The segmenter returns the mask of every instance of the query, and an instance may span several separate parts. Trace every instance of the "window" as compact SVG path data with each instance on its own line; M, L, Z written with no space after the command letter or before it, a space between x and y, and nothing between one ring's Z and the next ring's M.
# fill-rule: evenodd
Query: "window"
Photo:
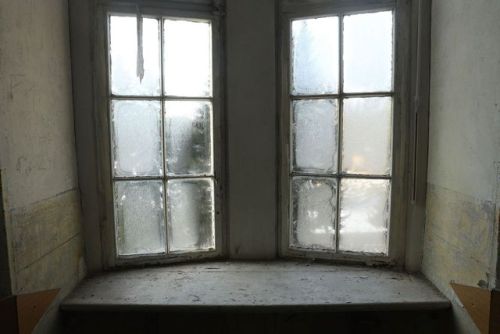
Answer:
M218 230L217 194L215 173L218 164L215 151L214 116L217 105L214 92L213 67L213 23L211 19L118 13L108 15L109 118L114 228L115 257L124 261L139 257L166 258L189 254L217 254Z
M399 195L401 178L397 163L402 155L394 148L394 140L400 140L395 114L401 107L395 103L398 95L396 59L397 53L396 46L395 7L380 6L371 8L336 8L307 15L300 11L293 12L284 20L283 57L288 60L282 68L286 75L282 103L284 112L283 165L282 189L288 196L283 196L282 226L283 254L317 257L363 259L369 257L388 258L392 249L391 231L399 219L395 219L400 206L393 199Z
M406 253L406 217L411 214L412 168L417 165L411 151L413 117L409 96L415 92L411 79L415 77L412 50L411 11L407 2L396 0L315 1L305 0L279 0L280 33L278 42L268 34L263 41L259 37L274 28L273 15L268 15L265 28L253 30L249 36L239 24L233 7L224 8L208 0L201 3L167 1L147 4L111 2L97 8L93 82L95 95L96 149L96 195L87 194L87 199L98 199L93 215L89 250L101 268L145 264L169 263L209 257L243 258L302 257L404 265ZM279 129L275 126L275 64L279 65ZM227 73L227 118L223 117L223 78ZM280 141L279 169L275 164L276 147L270 137ZM257 147L256 134L267 139L269 146ZM253 174L248 171L265 160L266 166ZM271 45L278 44L280 58L277 63ZM220 22L226 17L229 30L225 35ZM224 197L225 182L230 183L231 196ZM223 52L221 38L227 34L227 52ZM92 162L79 159L84 171ZM266 202L254 200L265 192ZM273 175L260 181L278 170L280 183ZM227 72L222 70L224 57L227 61ZM222 128L227 130L227 141L223 140Z

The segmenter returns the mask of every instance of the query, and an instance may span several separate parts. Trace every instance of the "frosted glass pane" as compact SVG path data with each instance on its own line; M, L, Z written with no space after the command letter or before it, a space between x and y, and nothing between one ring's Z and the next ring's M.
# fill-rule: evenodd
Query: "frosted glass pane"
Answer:
M111 78L111 90L113 94L120 95L160 95L161 91L160 84L160 52L159 21L155 19L143 18L143 44L144 76L141 81L137 74L137 17L110 16L110 56Z
M330 178L321 178L297 177L292 179L292 219L290 244L292 247L305 248L328 249L335 249L335 226L337 210L337 183L336 179Z
M344 100L343 125L343 138L342 159L343 171L348 173L359 174L390 175L392 163L392 98L388 97L377 97L375 98L353 98Z
M292 68L292 94L298 95L334 93L338 93L339 64L338 17L323 17L325 18L302 19L293 21L291 27L292 44L291 48Z
M340 224L339 249L345 251L377 253L382 253L387 254L388 244L388 231L390 212L390 180L350 179L343 179L341 182L340 204L341 208L340 217Z
M160 253L165 252L165 225L164 218L163 181L119 181L114 184L115 208L115 214L117 253L123 255Z
M212 174L212 142L211 119L212 110L210 102L188 101L167 101L165 104L165 130L167 175L189 175Z
M113 167L115 176L158 176L162 175L162 150L161 127L161 102L147 101L114 100L112 103L111 113L112 133Z
M337 173L337 167L338 124L338 107L337 100L301 100L293 102L293 158L294 164L293 169L296 171L316 173Z
M167 200L169 247L169 251L186 251L209 250L215 248L214 204L213 180L209 179L177 179L168 181L167 188L168 195Z
M178 96L207 97L212 95L212 70L211 37L211 24L208 22L196 22L192 21L168 19L164 21L164 86L165 94L169 95Z
M344 43L343 53L344 75L344 92L360 92L391 91L393 80L393 18L392 11L383 12L349 15L344 17L344 25L343 29Z

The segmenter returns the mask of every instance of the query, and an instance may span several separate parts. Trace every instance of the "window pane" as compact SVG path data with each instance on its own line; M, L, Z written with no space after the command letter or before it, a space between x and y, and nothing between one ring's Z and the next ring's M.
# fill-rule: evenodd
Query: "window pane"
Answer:
M150 101L131 101L113 100L111 110L113 158L113 168L115 176L158 176L162 175L162 164L161 115L161 106L160 102Z
M344 100L343 119L342 164L344 172L358 174L390 175L392 162L392 98L388 97L376 97L374 98L353 98Z
M117 233L116 241L118 255L146 254L151 253L160 253L165 252L165 231L164 214L163 185L162 181L121 181L115 183L114 187L115 197L115 221Z
M110 16L110 56L111 78L111 90L113 94L120 95L160 95L160 52L159 21L155 19L143 18L143 44L144 76L141 81L137 74L137 17Z
M211 102L187 101L167 101L165 104L165 130L167 175L195 175L212 174L212 159L211 106Z
M316 173L337 173L337 167L338 124L338 107L337 100L301 100L293 102L293 150L294 164L293 169L296 171Z
M345 251L377 253L382 253L387 254L388 244L388 225L390 214L390 180L354 179L342 179L341 183L340 202L341 211L340 214L340 230L339 249Z
M305 248L328 249L335 249L335 230L337 198L337 179L326 178L296 177L292 181L292 222L290 243L292 247Z
M177 96L208 97L212 95L212 76L211 43L211 24L208 22L200 22L181 20L174 20L168 19L164 21L164 80L165 94Z
M168 197L167 204L169 234L169 251L186 251L207 250L215 248L214 206L214 198L213 181L210 179L177 179L175 180L169 180L167 184Z
M327 17L323 18L294 20L291 27L292 45L291 49L292 67L292 94L297 95L336 93L338 92L339 64L338 17Z
M343 29L344 43L343 51L344 77L344 92L361 92L392 91L393 51L393 20L392 11L386 11L384 12L350 15L344 17L344 25Z

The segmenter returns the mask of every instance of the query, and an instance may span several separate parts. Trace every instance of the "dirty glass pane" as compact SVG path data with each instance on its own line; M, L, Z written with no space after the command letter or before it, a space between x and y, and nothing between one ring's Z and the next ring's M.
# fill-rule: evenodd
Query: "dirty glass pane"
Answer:
M338 93L339 64L338 17L325 17L323 18L301 19L293 21L291 27L291 54L292 76L292 94L297 95Z
M167 186L168 199L167 204L168 226L169 251L188 251L209 250L215 248L214 206L214 192L212 179L177 179L168 181Z
M292 221L290 235L290 246L298 248L335 249L335 227L337 207L337 179L329 178L295 177L292 181Z
M293 136L293 171L317 173L337 173L337 167L338 124L338 107L337 100L316 99L314 100L304 100L294 101L292 106L293 120L292 130Z
M388 97L375 97L373 98L352 98L344 100L343 123L343 134L342 161L343 171L347 173L358 174L391 175L392 157L392 98Z
M208 97L212 95L212 64L211 41L211 26L210 22L205 22L170 19L165 19L164 24L164 86L165 94L175 96Z
M343 52L344 76L344 92L360 92L391 91L393 82L393 16L392 11L385 11L383 12L348 15L344 17L343 34L344 43Z
M161 105L159 101L147 101L113 100L111 108L111 116L113 163L114 176L162 176L162 157L161 122Z
M115 205L116 243L118 255L128 255L139 254L160 253L165 252L165 230L163 190L163 181L119 181L114 183Z
M166 167L168 175L201 175L212 174L212 133L211 118L212 110L210 102L202 101L165 101L165 130L166 152Z
M388 231L390 212L390 196L391 188L389 180L355 179L342 179L341 183L340 198L340 222L339 249L345 251L376 253L380 253L387 254L388 248Z
M142 79L137 74L137 17L114 16L110 16L110 58L111 80L111 93L118 95L145 95L150 96L154 95L158 96L161 92L160 83L160 52L159 21L155 19L143 18L143 45L144 75Z

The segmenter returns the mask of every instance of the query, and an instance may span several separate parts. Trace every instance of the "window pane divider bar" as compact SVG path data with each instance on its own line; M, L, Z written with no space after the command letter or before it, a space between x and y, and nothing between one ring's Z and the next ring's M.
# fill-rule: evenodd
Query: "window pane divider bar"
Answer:
M211 178L215 178L213 174L205 174L201 175L168 175L164 178L168 180L171 179L192 179Z
M162 177L163 187L163 202L164 224L164 232L165 238L164 242L165 246L165 255L169 255L169 247L168 218L167 201L168 191L166 181ZM163 96L164 88L164 60L163 62L164 54L164 19L159 19L160 39L160 79L160 88ZM162 172L164 177L166 174L166 166L167 168L166 160L167 152L166 152L165 129L165 112L164 103L160 103L161 105L161 123L162 157L162 164L163 168Z
M394 96L394 92L370 92L366 93L350 93L328 94L322 94L300 95L289 95L292 100L315 99L340 99L344 98L367 97L390 97ZM339 87L341 84L339 82Z
M173 179L198 179L209 178L213 178L215 177L212 174L208 175L186 175L164 176L129 176L131 177L115 176L113 177L113 181L161 181Z
M338 99L338 129L337 133L338 137L337 146L337 172L340 172L342 168L342 152L343 120L343 98L344 96L343 87L343 26L344 14L340 14L338 20L338 40L339 46L338 50L339 54L339 79L338 88L339 94ZM339 247L340 229L340 191L341 193L340 184L341 177L340 179L337 175L336 194L336 216L334 229L335 231L334 236L335 240L335 253L338 253Z
M344 57L343 59L344 51L344 15L342 12L339 16L338 24L339 26L338 31L339 37L339 93L337 98L338 100L339 119L338 124L339 128L337 132L338 137L337 146L337 174L341 175L342 167L342 144L344 112L344 102L343 98L345 97L344 90ZM335 220L335 253L338 253L339 249L340 229L340 177L336 175L337 183L337 205L336 212L337 216Z
M186 101L195 100L207 101L206 100L212 101L214 97L194 97L178 96L162 95L152 96L130 95L110 95L109 97L110 99L123 100L178 100L188 100Z
M391 180L393 176L387 175L381 175L359 174L323 174L317 173L297 172L292 172L289 177L306 177L329 178L335 178L339 179L346 178L372 179L380 179Z

